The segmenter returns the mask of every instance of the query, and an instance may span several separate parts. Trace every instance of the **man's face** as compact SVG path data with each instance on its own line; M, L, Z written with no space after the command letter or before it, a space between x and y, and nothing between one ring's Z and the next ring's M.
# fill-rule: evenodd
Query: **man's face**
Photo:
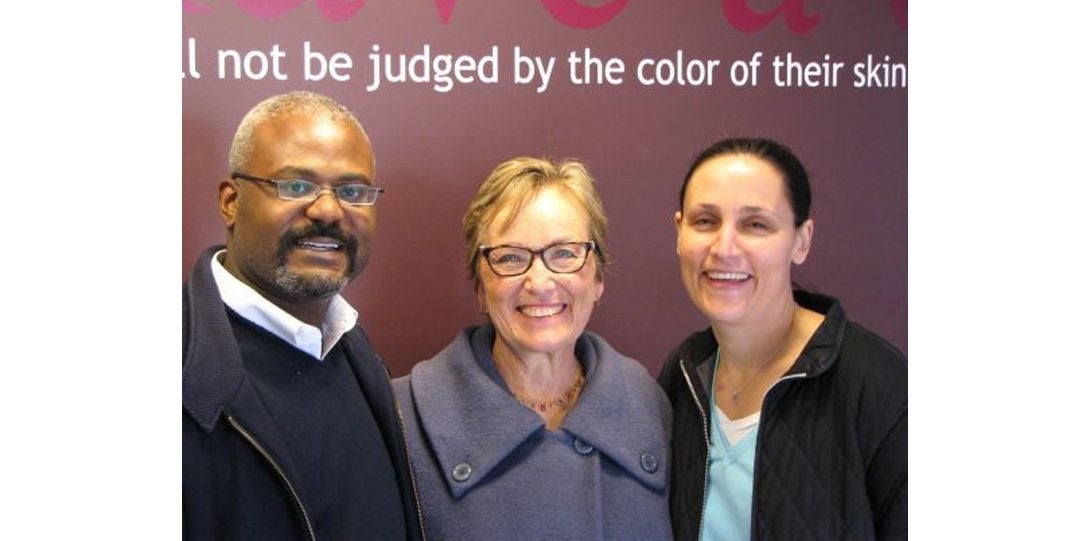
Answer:
M227 269L276 304L290 307L311 301L328 299L337 293L365 268L370 255L370 241L375 229L374 206L353 206L339 202L331 191L324 191L312 202L278 199L276 186L270 183L238 179L225 181L220 185L220 209L228 231L227 253L224 264ZM253 136L254 149L251 158L239 173L271 179L306 179L329 189L344 184L373 183L374 163L371 145L363 132L350 120L329 120L326 116L277 116L256 126Z

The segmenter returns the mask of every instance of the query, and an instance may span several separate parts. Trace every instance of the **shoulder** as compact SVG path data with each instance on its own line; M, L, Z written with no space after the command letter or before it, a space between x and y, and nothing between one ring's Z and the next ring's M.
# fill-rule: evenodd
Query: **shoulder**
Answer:
M667 362L675 363L683 359L693 362L701 361L710 355L718 345L713 332L709 326L707 328L694 332L685 339L672 351L668 357Z
M646 367L640 362L617 351L601 336L588 331L584 333L584 337L592 344L596 351L600 362L625 380L643 383L654 383Z
M384 360L374 349L368 335L360 326L356 325L353 329L344 334L341 340L349 357L369 375L373 376L379 375L388 380L390 376L389 370Z
M858 324L849 321L845 326L839 357L840 371L864 384L887 389L891 391L907 388L907 359L897 348L873 332Z
M712 331L710 327L692 333L684 340L669 354L660 371L658 378L658 383L668 394L673 395L672 390L679 378L680 370L679 364L683 360L695 366L708 358L718 345Z
M794 299L803 307L825 315L825 319L811 338L798 364L813 376L799 382L818 396L825 396L844 406L847 416L859 427L868 426L867 432L884 435L889 427L898 426L907 414L907 361L902 352L872 331L849 319L841 303L833 297L796 290Z
M464 372L475 367L466 366L474 361L470 338L476 327L470 327L458 333L452 341L443 349L432 357L415 363L408 374L391 380L398 399L411 397L414 392L426 392L430 386L447 386L449 381L464 378Z
M879 441L895 427L903 427L908 407L907 385L908 381L906 360L903 354L882 338L858 324L846 322L843 327L843 332L835 362L829 371L812 381L819 386L813 390L828 394L846 409L842 411L861 434L869 434L867 441Z
M803 355L812 357L811 367L820 373L834 360L837 367L838 377L853 382L870 386L903 387L907 385L907 362L904 354L883 338L859 324L850 320L840 302L836 298L796 289L794 298L800 306L824 315L825 319L814 333Z
M613 384L623 388L622 395L636 402L644 404L656 404L659 411L669 413L669 404L663 391L651 376L646 366L634 359L618 352L602 337L591 332L585 332L584 337L589 340L597 352L599 365L597 369L598 377L609 380Z

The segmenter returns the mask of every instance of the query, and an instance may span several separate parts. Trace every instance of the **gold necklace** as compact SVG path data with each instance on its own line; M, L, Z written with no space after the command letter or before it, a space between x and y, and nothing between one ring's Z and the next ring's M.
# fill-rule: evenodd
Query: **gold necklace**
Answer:
M730 381L729 377L725 378L729 387L732 402L737 403L740 394L757 373L761 372L769 366L767 365L760 367L752 372L746 377L744 382L736 388L734 386ZM720 351L717 347L716 358L716 363L718 366Z
M752 378L753 374L751 373L749 377L747 377L745 382L741 385L736 388L732 385L730 390L731 394L731 398L732 402L737 403L739 395ZM728 377L728 385L730 383Z
M585 381L582 371L577 374L576 379L573 384L564 394L557 398L553 399L539 399L525 396L518 393L513 393L517 400L524 405L534 410L542 413L549 409L565 405L572 400L581 389Z
M739 395L753 378L757 374L769 368L785 350L789 345L791 334L794 328L794 319L792 319L783 335L778 348L764 362L757 365L757 369L750 373L743 383L736 388L730 383L729 377L725 378L730 387L731 401L737 403ZM716 354L716 367L719 363L720 348L717 347Z

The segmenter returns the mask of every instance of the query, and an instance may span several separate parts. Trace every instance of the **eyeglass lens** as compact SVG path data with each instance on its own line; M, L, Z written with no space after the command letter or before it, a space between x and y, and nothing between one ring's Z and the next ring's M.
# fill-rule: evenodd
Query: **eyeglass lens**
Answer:
M585 264L589 251L589 243L577 243L573 242L552 245L536 251L521 247L511 246L501 246L490 249L487 254L487 260L492 270L501 275L508 276L522 274L530 268L535 254L540 254L546 267L553 272L560 273L573 273L579 271Z
M299 179L275 180L278 191L278 196L283 199L292 200L315 200L322 191L321 185L305 180ZM332 189L337 199L346 203L356 205L369 205L374 203L380 191L379 188L362 184L339 185Z

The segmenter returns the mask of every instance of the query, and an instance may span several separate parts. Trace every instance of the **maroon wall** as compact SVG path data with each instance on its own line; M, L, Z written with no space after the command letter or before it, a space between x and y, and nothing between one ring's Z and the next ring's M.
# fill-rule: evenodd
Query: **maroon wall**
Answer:
M370 267L344 292L396 376L438 351L463 327L481 320L461 266L460 216L478 184L501 161L520 154L584 159L599 183L611 223L609 239L615 263L606 276L606 294L589 327L656 373L666 353L688 333L705 324L681 286L674 249L673 215L682 174L697 151L723 135L757 135L777 138L793 148L810 170L814 188L815 243L809 260L795 275L802 285L840 297L851 317L907 350L907 82L883 86L880 68L864 87L856 87L855 63L871 60L907 65L907 1L784 2L751 0L656 2L548 0L456 1L241 0L214 2L183 1L183 277L203 247L224 241L223 227L215 208L216 188L226 172L227 151L238 119L256 102L272 94L301 88L327 93L353 109L371 136L378 162L377 183L388 189L378 204L378 232ZM441 93L430 83L383 83L373 91L369 56L377 43L382 53L417 55L427 43L432 54L484 56L497 46L496 83L458 83ZM711 85L642 85L636 73L640 59L674 59L680 50L686 59L720 60ZM777 85L772 60L790 53L794 60L844 62L836 86ZM573 84L568 75L568 53L586 49L602 60L617 57L626 67L619 84ZM304 81L303 42L328 57L339 51L353 60L349 80ZM513 48L527 54L557 58L547 90L513 82ZM282 52L277 72L270 65L263 79L219 77L216 51L229 48L250 55L250 74L256 77L274 45ZM749 59L762 52L755 85L735 86L728 75L733 61ZM769 11L784 7L763 20L751 10Z

